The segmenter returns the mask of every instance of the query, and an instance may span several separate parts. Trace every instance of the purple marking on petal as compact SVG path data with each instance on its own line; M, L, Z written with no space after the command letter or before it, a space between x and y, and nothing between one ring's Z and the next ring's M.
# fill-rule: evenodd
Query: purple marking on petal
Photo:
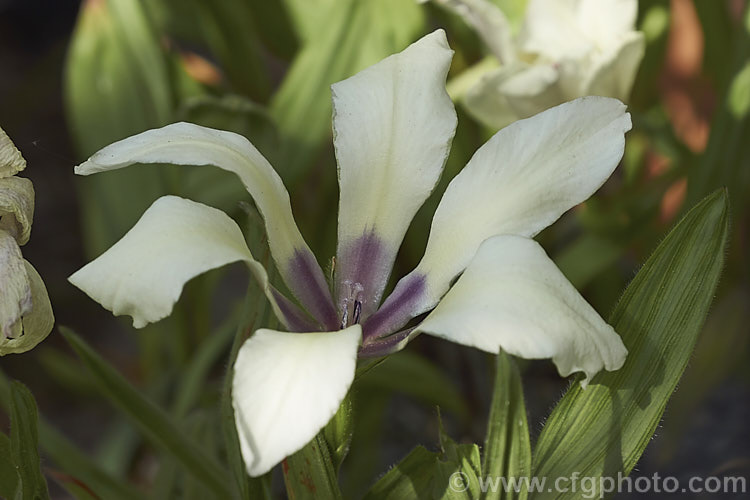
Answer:
M336 330L340 327L336 311L329 288L322 271L315 258L310 252L297 250L288 264L288 273L289 279L287 284L294 295L312 316L328 330Z
M419 309L426 290L426 276L421 273L407 276L398 282L395 289L378 310L362 325L363 331L363 344L395 331L404 325L413 317L423 312Z
M321 329L313 320L306 315L306 313L279 291L271 286L271 291L280 311L284 317L287 327L290 332L307 332L320 331Z
M366 318L376 310L389 277L395 257L395 252L389 249L375 231L370 231L353 241L343 245L338 249L336 262L337 302L339 308L343 313L347 300L357 299L351 296L353 285L358 284L361 288L361 296L359 300L362 307L362 319Z
M363 343L358 353L358 358L363 358L380 357L395 353L401 350L411 341L414 328L409 328L383 338L379 338L368 343Z

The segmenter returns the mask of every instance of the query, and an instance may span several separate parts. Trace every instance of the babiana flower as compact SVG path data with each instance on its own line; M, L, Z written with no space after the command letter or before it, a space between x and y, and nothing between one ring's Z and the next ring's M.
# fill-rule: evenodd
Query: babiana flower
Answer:
M23 258L20 247L29 241L34 211L34 190L32 182L28 179L15 176L26 168L26 161L5 132L0 127L0 356L13 353L21 353L30 350L47 337L55 323L46 288L40 276L31 264Z
M519 119L529 117L553 106L579 97L592 95L605 96L627 101L639 66L645 51L644 33L635 30L638 0L529 0L521 28L517 38L512 35L509 22L501 10L488 0L433 0L462 16L475 30L499 66L475 72L460 84L463 104L474 117L489 126L499 129Z
M276 172L247 139L235 134L182 122L145 132L106 147L75 169L83 175L121 168L136 163L165 163L215 166L238 174L264 218L271 253L283 280L300 305L285 297L269 283L265 269L251 256L238 225L220 210L174 196L160 197L120 241L69 279L114 314L131 314L136 328L168 316L186 281L206 271L236 261L246 261L287 332L259 329L242 345L234 368L233 401L243 456L250 476L261 475L311 440L335 414L354 379L357 359L395 353L417 334L425 333L497 354L500 349L525 358L551 358L562 376L583 371L587 380L601 369L614 370L623 364L627 351L618 335L575 290L532 237L599 188L612 173L623 153L625 132L632 126L624 105L613 98L590 97L567 103L503 129L482 146L449 185L436 211L423 259L380 303L399 248L414 215L436 185L448 155L458 118L444 85L452 57L444 32L439 29L398 53L332 86L334 139L340 194L335 275L331 287L294 222L288 194Z

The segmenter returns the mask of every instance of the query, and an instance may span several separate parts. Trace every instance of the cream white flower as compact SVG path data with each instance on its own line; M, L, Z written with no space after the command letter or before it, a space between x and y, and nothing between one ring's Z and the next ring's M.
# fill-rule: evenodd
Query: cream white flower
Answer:
M249 474L259 476L310 441L335 413L354 379L357 357L382 356L402 348L414 335L422 332L495 353L501 349L526 358L552 358L563 376L582 370L588 379L603 368L611 371L622 366L627 352L618 335L575 290L532 237L572 207L588 198L611 174L623 154L625 132L632 126L624 105L613 98L589 97L567 103L503 129L481 147L461 173L452 180L435 214L425 256L380 304L397 252L411 220L434 187L442 171L456 127L456 113L444 87L452 56L443 31L439 29L396 54L332 87L334 139L340 189L337 254L333 294L293 219L288 194L271 166L243 136L184 123L151 130L106 147L75 169L84 175L140 163L167 163L216 166L238 174L264 217L275 265L302 308L271 287L264 269L253 259L235 222L216 209L173 196L158 199L129 233L108 251L73 275L69 280L116 314L130 314L138 327L167 316L189 278L234 261L247 262L288 332L259 329L243 345L236 360L233 399L242 450Z
M478 76L460 85L467 88L461 98L467 109L474 117L491 127L501 128L518 119L529 117L553 106L579 97L591 95L613 97L626 102L645 51L644 33L636 31L637 0L529 0L520 33L516 38L511 35L508 21L499 8L488 0L432 0L460 14L477 32L489 51L497 60L499 67L478 71Z
M26 167L26 162L5 132L0 128L0 356L12 353L20 353L30 350L47 337L53 327L54 319L46 288L41 278L32 265L22 257L20 247L29 241L34 209L34 189L31 180L15 176Z

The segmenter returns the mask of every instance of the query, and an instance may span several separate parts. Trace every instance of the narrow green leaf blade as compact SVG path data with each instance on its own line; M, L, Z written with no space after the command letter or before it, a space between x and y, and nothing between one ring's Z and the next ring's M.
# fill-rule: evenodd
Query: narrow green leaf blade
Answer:
M502 350L497 357L494 394L492 399L482 463L482 474L483 478L516 477L529 477L531 470L531 448L520 373L512 358ZM500 489L493 491L489 488L482 498L489 499L501 499ZM525 488L515 496L513 492L508 492L504 498L510 499L514 498L525 499L529 492Z
M726 191L715 192L693 208L667 236L628 287L612 315L610 322L622 337L629 352L625 365L619 371L599 373L585 390L575 383L553 411L538 441L534 456L533 475L551 481L578 472L581 477L616 477L619 471L629 474L645 449L687 364L711 302L722 269L728 230L728 203ZM537 492L530 494L532 498L578 498L578 493Z
M309 443L299 451L285 459L282 463L284 474L284 480L288 497L297 500L315 500L321 498L332 500L343 499L338 483L337 471L334 467L333 459L329 451L328 445L322 431Z
M388 471L371 489L363 499L368 500L399 500L407 498L418 498L426 492L430 490L436 465L438 461L439 455L426 449L419 445L411 453L395 466Z
M38 434L37 429L38 417L36 404L33 395L21 382L14 381L10 386L11 416L10 443L11 454L16 465L22 490L22 499L27 500L35 500L49 498L46 480L42 474L38 449Z
M79 449L64 436L43 419L40 419L39 426L40 445L44 452L54 463L55 467L93 491L100 498L110 500L130 500L144 497L144 493L133 486L124 478L112 476L85 453Z
M178 426L165 412L143 396L105 361L100 357L77 335L68 329L61 328L61 332L96 380L102 393L127 417L135 424L149 441L164 452L173 456L189 473L202 482L219 498L227 498L232 495L228 487L229 479L225 470L199 446L187 437Z
M0 498L13 499L23 494L19 488L21 480L11 449L10 439L4 434L0 432Z

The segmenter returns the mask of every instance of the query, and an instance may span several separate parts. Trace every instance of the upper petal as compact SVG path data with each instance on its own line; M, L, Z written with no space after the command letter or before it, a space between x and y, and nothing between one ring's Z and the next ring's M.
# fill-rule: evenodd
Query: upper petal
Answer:
M527 5L523 24L518 39L520 50L527 53L541 56L551 61L555 61L565 58L577 58L582 57L595 47L585 34L580 25L579 14L581 0L529 0Z
M414 43L399 54L393 55L349 78L332 86L334 141L338 165L340 192L336 273L340 301L349 294L345 282L360 283L368 300L363 304L365 312L376 307L391 270L394 258L412 218L434 187L444 167L456 126L456 113L444 86L453 53L448 46L444 31L438 30Z
M268 162L247 139L235 133L207 128L188 123L176 123L159 129L150 130L107 146L82 164L76 167L76 173L83 175L120 168L137 163L169 163L183 165L213 165L238 175L255 202L265 221L269 243L273 257L285 282L297 297L318 320L326 324L336 324L336 315L323 273L297 227L292 214L289 196L280 178Z
M465 268L485 239L498 234L517 234L531 237L555 221L567 210L591 196L609 177L620 161L624 148L624 135L631 127L630 117L621 101L600 97L585 97L553 108L528 119L518 121L501 130L476 152L467 165L450 183L435 213L424 257L413 274L426 276L428 292L422 313L432 307L447 289L451 280Z
M583 57L591 51L608 49L625 34L634 30L637 11L637 0L529 0L519 41L522 50L528 53L537 54L554 61L571 58L575 59Z
M313 438L335 414L346 395L354 377L361 329L358 324L341 331L309 333L291 333L262 329L255 332L240 349L234 368L233 391L233 405L242 454L248 473L254 477L264 474L286 457L299 450Z
M12 176L25 169L26 163L20 152L15 146L6 133L0 127L0 178Z
M638 0L581 0L577 11L578 23L590 39L594 40L600 48L606 48L619 43L623 36L634 31L638 9Z
M68 280L116 315L132 315L134 327L139 328L168 316L179 297L186 282L205 272L238 261L245 261L271 302L278 317L283 323L288 324L287 317L281 312L269 287L267 273L253 257L247 247L241 230L234 221L221 211L199 203L173 196L165 196L155 201L131 230L117 243L96 259L72 275Z
M581 370L586 376L584 384L601 369L616 370L624 363L627 351L619 336L580 295L535 241L521 236L504 235L491 238L484 242L463 274L436 307L418 327L417 331L426 333L494 353L502 349L514 355L529 359L552 358L562 377Z

